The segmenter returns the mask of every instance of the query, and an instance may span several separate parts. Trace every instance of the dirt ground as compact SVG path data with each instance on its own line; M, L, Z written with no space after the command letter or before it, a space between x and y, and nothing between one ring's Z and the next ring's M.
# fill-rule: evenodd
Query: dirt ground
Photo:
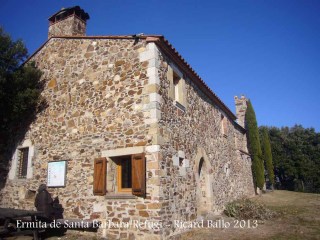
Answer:
M274 191L253 198L252 200L265 204L268 208L277 212L278 216L270 220L262 221L257 221L252 220L240 221L224 216L218 216L213 220L210 228L206 227L197 229L193 229L181 235L181 240L204 240L208 239L213 240L230 240L240 239L243 240L269 239L274 240L315 239L320 239L320 194L311 194L286 191ZM84 240L89 237L78 235L74 235L74 232L68 231L66 235L59 237L50 237L45 239L52 240L65 239L76 240ZM33 237L23 236L25 237L12 237L7 239L14 240L29 240Z
M280 240L299 239L320 239L320 194L315 194L301 193L286 191L274 191L253 198L252 200L265 204L268 208L277 212L278 216L270 220L254 222L252 221L248 222L243 221L241 227L239 223L233 226L232 223L236 223L233 219L221 216L221 219L231 223L231 227L227 228L211 228L201 229L183 234L182 238L183 240L190 239L194 240L215 239L268 239Z

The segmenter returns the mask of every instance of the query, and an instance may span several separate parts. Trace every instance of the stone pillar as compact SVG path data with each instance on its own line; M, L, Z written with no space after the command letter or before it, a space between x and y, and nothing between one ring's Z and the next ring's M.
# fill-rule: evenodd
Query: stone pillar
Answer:
M239 98L236 96L233 98L235 99L236 111L237 120L238 124L245 128L245 115L247 107L247 103L248 99L243 95Z

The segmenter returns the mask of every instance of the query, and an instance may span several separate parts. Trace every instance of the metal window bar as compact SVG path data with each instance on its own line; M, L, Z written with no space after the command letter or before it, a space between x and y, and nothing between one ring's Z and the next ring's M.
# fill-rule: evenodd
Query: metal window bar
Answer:
M19 149L19 165L18 174L18 178L26 178L27 174L28 160L28 158L29 148L21 148L23 149Z

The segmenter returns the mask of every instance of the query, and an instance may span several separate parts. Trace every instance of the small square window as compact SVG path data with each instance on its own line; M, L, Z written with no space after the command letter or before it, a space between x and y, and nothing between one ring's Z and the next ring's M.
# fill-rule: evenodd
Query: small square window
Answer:
M186 82L184 78L185 77L183 73L175 66L172 66L168 65L167 78L169 82L169 86L168 93L169 98L172 99L176 107L184 112L186 111L187 103L187 99Z
M183 165L184 158L180 157L179 158L179 166L182 167Z
M28 161L29 152L29 148L22 148L18 150L18 178L23 179L27 177Z

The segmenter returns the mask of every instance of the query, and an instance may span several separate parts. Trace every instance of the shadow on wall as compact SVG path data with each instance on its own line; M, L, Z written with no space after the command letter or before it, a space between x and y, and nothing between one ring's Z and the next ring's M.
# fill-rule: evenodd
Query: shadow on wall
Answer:
M20 104L28 107L23 109L23 110L15 115L11 120L4 111L1 121L2 126L0 128L0 191L4 188L9 171L10 170L11 160L16 148L23 140L32 123L36 120L37 115L45 110L49 106L47 102L41 95L45 85L45 80L39 80L34 87L35 91L33 96L34 98L30 100L30 98L22 99L26 101ZM35 68L34 67L34 71L38 71L39 79L41 75L40 71ZM12 99L6 99L8 102ZM7 117L10 120L5 121ZM15 93L13 94L17 95L20 93ZM7 110L12 112L12 109ZM16 89L10 90L17 91ZM27 77L27 81L29 80Z

